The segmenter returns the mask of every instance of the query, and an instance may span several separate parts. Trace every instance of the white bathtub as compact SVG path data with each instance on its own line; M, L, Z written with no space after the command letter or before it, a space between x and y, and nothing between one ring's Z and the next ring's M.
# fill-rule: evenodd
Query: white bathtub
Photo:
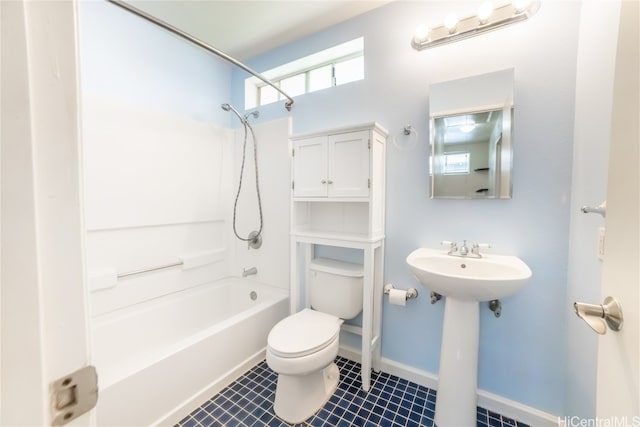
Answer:
M238 278L227 278L120 310L94 319L92 326L93 360L98 372L100 389L97 410L97 424L101 426L145 426L176 421L224 387L264 357L267 335L274 324L289 314L288 294L285 290ZM257 297L252 300L252 291Z

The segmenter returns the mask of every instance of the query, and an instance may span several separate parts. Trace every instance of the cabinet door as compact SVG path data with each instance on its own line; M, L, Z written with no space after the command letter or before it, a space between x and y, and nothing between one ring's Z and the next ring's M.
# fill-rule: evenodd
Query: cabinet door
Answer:
M294 197L327 197L327 160L328 156L327 147L327 137L323 136L294 141L293 173L294 187L293 193Z
M369 131L360 131L343 134L333 135L328 136L328 197L369 197L369 180L370 176L369 165Z

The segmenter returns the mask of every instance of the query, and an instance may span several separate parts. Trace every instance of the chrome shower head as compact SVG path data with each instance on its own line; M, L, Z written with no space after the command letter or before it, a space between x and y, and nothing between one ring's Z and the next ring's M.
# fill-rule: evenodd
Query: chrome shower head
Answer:
M244 122L245 124L246 118L243 118L242 116L234 107L227 103L225 103L221 105L221 108L226 111L233 111L233 112L243 124Z

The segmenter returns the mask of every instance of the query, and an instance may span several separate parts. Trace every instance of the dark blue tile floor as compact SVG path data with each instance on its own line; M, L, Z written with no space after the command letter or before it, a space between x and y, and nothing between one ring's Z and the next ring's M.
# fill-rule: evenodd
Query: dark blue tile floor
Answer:
M433 427L436 396L436 391L386 373L372 373L372 386L367 394L361 388L360 365L352 361L339 357L335 359L340 371L341 379L337 390L327 403L313 416L304 423L295 426L351 426L416 427L420 426ZM253 426L286 427L291 426L275 416L272 406L275 394L277 376L264 361L257 365L178 423L176 427ZM477 412L477 427L529 427L524 424L478 407Z

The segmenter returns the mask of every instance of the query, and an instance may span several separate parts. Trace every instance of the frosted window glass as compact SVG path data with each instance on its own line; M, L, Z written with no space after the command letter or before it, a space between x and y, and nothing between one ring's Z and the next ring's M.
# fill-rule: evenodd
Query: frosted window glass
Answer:
M317 68L309 71L309 92L311 92L331 87L332 85L332 65L328 65L323 67Z
M279 97L279 92L270 86L264 86L260 88L260 105L263 105L278 101Z
M282 80L280 82L280 88L290 96L294 96L304 94L306 90L306 79L305 72Z
M360 56L346 61L335 64L335 73L336 85L339 85L355 81L364 79L364 57Z

